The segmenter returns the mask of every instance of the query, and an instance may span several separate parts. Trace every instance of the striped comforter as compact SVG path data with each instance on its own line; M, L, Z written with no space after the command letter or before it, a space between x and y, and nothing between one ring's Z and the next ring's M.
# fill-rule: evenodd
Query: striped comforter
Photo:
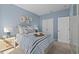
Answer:
M23 48L26 54L43 54L45 50L49 45L50 44L49 39L50 39L50 35L46 35L39 37L35 37L32 33L30 34L26 35L28 34L17 34L16 39L17 43L19 44L21 48Z

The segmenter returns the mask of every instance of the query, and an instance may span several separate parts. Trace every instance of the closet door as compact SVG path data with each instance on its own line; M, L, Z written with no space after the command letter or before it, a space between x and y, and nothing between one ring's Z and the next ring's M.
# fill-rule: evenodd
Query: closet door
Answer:
M62 17L58 19L58 41L61 42L65 43L69 43L69 17Z
M42 31L48 34L53 34L53 19L45 19L47 20L43 20L42 23Z
M54 40L53 37L53 19L46 19L42 21L42 30L43 32L51 35L50 40L48 41L52 42Z
M48 33L48 21L47 20L43 20L42 23L42 32L47 33Z
M72 16L74 17L70 17L70 42L72 49L72 53L79 53L79 16Z

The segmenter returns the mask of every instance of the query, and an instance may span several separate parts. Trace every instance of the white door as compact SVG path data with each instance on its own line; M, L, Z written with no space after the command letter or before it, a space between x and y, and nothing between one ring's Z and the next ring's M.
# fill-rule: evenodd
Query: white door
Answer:
M47 33L48 33L48 24L47 20L42 20L42 32Z
M79 53L79 16L73 16L71 17L70 18L70 42L72 49L73 53Z
M48 34L53 34L53 19L45 19L47 20L43 20L42 23L42 31Z
M69 17L62 17L58 19L58 41L60 42L69 43Z
M42 31L47 34L50 34L51 36L49 40L49 42L52 42L54 40L53 37L53 19L46 19L42 21Z

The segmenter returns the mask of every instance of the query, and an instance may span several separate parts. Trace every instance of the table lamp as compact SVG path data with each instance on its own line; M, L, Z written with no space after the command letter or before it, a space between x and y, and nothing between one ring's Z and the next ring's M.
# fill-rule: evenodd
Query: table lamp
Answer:
M4 27L4 33L5 33L7 37L9 37L11 33L11 28L9 27Z

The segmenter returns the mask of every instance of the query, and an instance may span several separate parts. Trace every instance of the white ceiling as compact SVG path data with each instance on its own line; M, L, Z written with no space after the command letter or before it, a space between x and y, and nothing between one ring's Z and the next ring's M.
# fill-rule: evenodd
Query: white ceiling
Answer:
M43 15L49 13L58 11L63 10L69 8L69 5L67 4L18 4L15 6L17 6L29 11L38 15Z

